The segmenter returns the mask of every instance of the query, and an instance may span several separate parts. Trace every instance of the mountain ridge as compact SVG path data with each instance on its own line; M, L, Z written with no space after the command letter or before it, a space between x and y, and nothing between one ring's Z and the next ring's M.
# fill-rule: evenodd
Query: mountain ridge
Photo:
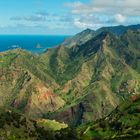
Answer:
M89 123L95 122L106 117L123 102L129 102L129 98L139 95L140 91L140 63L139 59L140 53L140 30L128 30L121 35L117 36L109 31L103 31L95 36L87 36L92 34L88 28L85 34L84 30L80 39L84 39L82 43L77 43L73 45L69 46L62 44L55 48L49 49L42 54L37 55L20 49L11 50L6 52L0 53L0 98L1 96L0 106L6 107L11 106L27 116L31 119L37 119L39 118L56 120L56 121L68 124L70 126L75 127ZM78 37L79 39L80 34L79 32ZM84 33L85 38L82 37Z
M103 32L108 32L112 33L117 36L119 36L123 34L128 30L134 30L134 31L138 29L140 29L140 24L136 24L138 25L127 25L129 26L120 25L116 26L102 27L96 30L93 30L88 28L77 34L73 37L67 39L61 44L68 47L71 47L77 45L81 45L85 43L87 41L93 38Z

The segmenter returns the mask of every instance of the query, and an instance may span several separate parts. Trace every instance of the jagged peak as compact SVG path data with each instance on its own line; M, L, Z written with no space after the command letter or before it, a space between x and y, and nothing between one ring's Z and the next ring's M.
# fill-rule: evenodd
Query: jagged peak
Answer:
M89 28L86 28L86 29L81 32L93 32L95 31Z
M77 36L82 35L85 34L83 35L88 34L94 34L95 31L91 29L88 28L84 30L77 34L75 35Z

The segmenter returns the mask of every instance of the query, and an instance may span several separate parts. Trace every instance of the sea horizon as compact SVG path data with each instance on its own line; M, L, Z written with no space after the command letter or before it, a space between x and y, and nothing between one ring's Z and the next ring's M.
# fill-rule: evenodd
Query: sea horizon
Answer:
M16 34L10 35L12 34L7 35L9 34L3 34L5 35L0 34L0 52L6 51L12 49L19 48L24 49L28 51L31 51L33 53L40 53L44 52L47 48L50 48L58 46L60 44L66 39L70 37L70 35L35 35L35 34L33 35L29 34L31 35L20 34Z
M74 36L71 34L67 35L69 34L0 34L0 36Z

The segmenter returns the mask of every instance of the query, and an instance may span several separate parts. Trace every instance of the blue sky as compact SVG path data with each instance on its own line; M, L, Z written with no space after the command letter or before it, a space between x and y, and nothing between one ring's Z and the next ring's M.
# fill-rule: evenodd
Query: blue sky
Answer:
M74 34L83 30L87 28L97 29L103 26L125 25L136 24L140 23L140 0L0 0L0 34L56 34L62 35L67 34Z

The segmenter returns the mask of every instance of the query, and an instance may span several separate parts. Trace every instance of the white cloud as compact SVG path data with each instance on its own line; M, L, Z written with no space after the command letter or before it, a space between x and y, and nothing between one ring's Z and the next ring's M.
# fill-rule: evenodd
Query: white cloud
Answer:
M91 2L87 4L82 3L78 1L73 3L69 3L65 4L67 6L72 8L72 13L79 14L86 13L90 14L89 13L99 12L97 13L103 13L114 14L122 12L121 13L121 14L128 15L132 15L139 16L140 14L140 0L103 0L105 1L101 0L91 0Z
M75 8L80 7L84 7L85 6L82 2L78 1L76 2L71 3L69 2L70 3L65 3L65 6Z
M88 23L84 22L81 22L80 19L75 19L74 21L74 25L79 28L84 28L91 27L89 28L93 27L93 24Z
M23 24L27 26L38 27L40 26L41 28L46 26L50 29L71 29L74 24L73 23L74 18L73 18L71 14L65 13L61 13L63 14L59 13L60 14L55 13L49 13L42 11L44 12L37 12L32 15L28 16L30 15L24 16L18 16L12 17L10 18L10 22L14 24L15 25L19 24ZM36 26L37 25L39 26Z
M115 19L118 23L122 23L126 21L126 17L120 14L116 14L114 17Z
M102 26L103 26L103 22L101 21L99 21L101 20L97 18L92 16L88 16L90 17L75 18L74 20L74 24L73 22L74 26L76 26L78 28L83 29L88 28L92 28L96 29Z
M65 6L69 7L71 11L71 13L76 20L73 20L73 23L76 27L81 28L98 28L102 26L110 26L122 24L126 25L131 24L139 24L140 22L140 0L90 0L90 2L88 3L83 3L79 1L65 4Z

